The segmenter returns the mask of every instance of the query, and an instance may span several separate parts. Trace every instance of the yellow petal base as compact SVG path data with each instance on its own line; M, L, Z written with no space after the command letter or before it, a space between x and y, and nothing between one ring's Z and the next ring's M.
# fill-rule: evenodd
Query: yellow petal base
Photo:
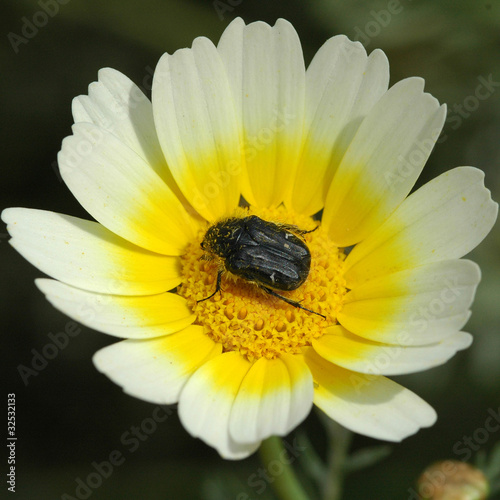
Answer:
M326 316L326 320L320 316L292 306L277 298L271 296L253 284L227 273L222 277L222 291L208 301L196 302L211 295L215 291L217 271L221 262L202 260L203 252L200 245L208 225L189 246L185 255L181 257L183 281L177 292L186 298L197 318L195 323L204 326L207 335L215 341L222 344L224 352L237 351L251 362L262 357L273 359L284 353L299 354L302 347L311 345L313 340L320 338L328 327L337 324L336 317L342 306L346 290L343 274L344 252L333 244L321 227L305 236L306 243L311 253L312 261L309 276L305 283L295 291L278 293L299 302L306 308ZM252 213L268 221L297 225L300 229L311 230L318 223L309 217L291 213L282 207L275 209L239 209L233 216L246 216Z

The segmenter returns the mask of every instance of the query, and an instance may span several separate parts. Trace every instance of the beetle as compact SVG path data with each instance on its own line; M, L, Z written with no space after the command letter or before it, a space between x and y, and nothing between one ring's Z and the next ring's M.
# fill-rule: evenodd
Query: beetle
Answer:
M201 244L201 248L206 252L204 258L210 259L215 256L220 258L222 265L217 274L216 288L213 294L197 302L208 300L221 290L221 281L223 273L227 271L259 287L271 296L278 298L293 306L318 315L326 319L324 315L306 308L298 302L283 296L275 291L292 291L300 287L308 277L311 263L311 254L306 244L300 237L315 230L307 231L290 224L278 224L264 220L254 214L246 217L234 217L226 218L209 227Z

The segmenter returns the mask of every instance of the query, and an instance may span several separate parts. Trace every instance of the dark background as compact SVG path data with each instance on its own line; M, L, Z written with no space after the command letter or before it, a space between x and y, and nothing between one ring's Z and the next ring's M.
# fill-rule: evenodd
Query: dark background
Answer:
M340 32L363 42L369 52L378 46L387 52L391 65L391 83L414 74L426 78L426 90L449 105L449 118L444 133L418 184L458 165L474 165L486 171L486 183L496 200L500 200L500 86L492 88L487 98L474 97L481 78L500 82L500 1L431 0L333 1L328 0L263 2L247 0L195 1L154 0L132 1L66 0L54 1L2 0L0 35L2 142L1 209L11 206L40 208L89 218L58 177L55 161L62 139L70 134L72 97L86 93L88 84L96 80L98 68L109 66L118 69L146 88L160 54L191 45L193 38L204 35L216 42L231 20L240 15L247 23L259 19L272 24L281 16L293 23L301 38L307 63L326 39ZM31 368L33 356L50 342L49 334L64 331L69 319L49 306L32 281L42 275L9 246L3 224L0 228L2 377L5 414L8 393L16 393L17 430L16 467L16 499L59 499L65 493L74 497L78 478L84 479L94 470L91 463L106 460L116 449L125 459L99 487L91 490L90 499L236 499L241 492L252 498L272 498L268 487L263 493L247 481L260 468L257 455L239 463L222 461L215 451L189 436L182 428L174 409L154 430L151 418L156 406L131 398L93 368L92 354L113 339L85 328L36 375L27 375L26 386L19 373L20 365ZM477 430L484 427L489 408L498 411L500 404L500 338L498 309L500 302L500 238L497 225L485 242L469 256L481 265L483 276L473 308L473 315L466 328L476 338L473 346L444 366L419 374L397 378L437 408L438 423L397 445L388 460L347 478L345 499L405 499L422 468L439 458L465 459L463 436L473 436L474 448L490 452L500 436L500 431L485 434ZM324 437L318 417L313 413L303 425L322 453ZM143 425L151 434L137 446L128 440L133 427ZM29 21L41 25L24 36L26 43L12 43ZM355 449L379 443L356 435L353 445ZM2 476L7 472L7 453L0 457ZM43 4L52 14L43 16Z

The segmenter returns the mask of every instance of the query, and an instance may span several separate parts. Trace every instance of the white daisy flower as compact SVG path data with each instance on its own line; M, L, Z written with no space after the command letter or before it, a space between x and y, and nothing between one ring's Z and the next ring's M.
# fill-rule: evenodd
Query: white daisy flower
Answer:
M262 22L247 25L239 18L228 26L217 46L205 38L196 38L191 48L163 55L155 71L151 103L128 77L112 69L102 69L86 95L73 100L74 134L64 140L58 158L62 179L97 223L42 210L11 208L3 212L14 248L52 279L37 279L37 285L55 307L88 327L125 339L97 352L94 365L129 394L156 404L179 404L179 416L187 431L213 447L226 459L240 459L252 454L269 435L285 435L306 418L313 404L349 430L384 440L398 441L435 422L436 413L425 401L385 376L417 372L443 363L472 342L470 334L462 332L481 275L477 264L463 258L490 232L498 211L483 183L483 172L472 167L456 167L409 195L440 133L446 116L445 107L424 91L422 78L408 78L388 88L390 65L380 49L367 55L362 45L337 35L322 46L306 71L298 35L288 22L280 19L273 28ZM292 239L305 253L301 260L287 246L264 271L252 260L245 273L233 271L228 256L254 245L268 258L276 241L266 243L253 237L248 217L255 215L271 230L270 237ZM218 234L219 242L231 246L224 257L201 248L207 229L232 217L247 241ZM305 279L279 275L286 259ZM219 269L221 290L216 294Z

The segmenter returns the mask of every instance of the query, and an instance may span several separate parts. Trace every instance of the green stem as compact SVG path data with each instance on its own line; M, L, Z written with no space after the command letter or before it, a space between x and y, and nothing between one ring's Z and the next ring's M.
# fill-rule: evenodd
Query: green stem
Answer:
M323 492L323 500L340 500L343 486L344 468L345 463L352 437L352 433L332 420L325 416L324 422L329 438L329 446L327 460L327 474L325 480Z
M294 457L290 458L290 455L285 448L281 439L275 435L263 441L259 450L262 462L275 492L281 500L309 500L308 496L302 487L291 465Z

